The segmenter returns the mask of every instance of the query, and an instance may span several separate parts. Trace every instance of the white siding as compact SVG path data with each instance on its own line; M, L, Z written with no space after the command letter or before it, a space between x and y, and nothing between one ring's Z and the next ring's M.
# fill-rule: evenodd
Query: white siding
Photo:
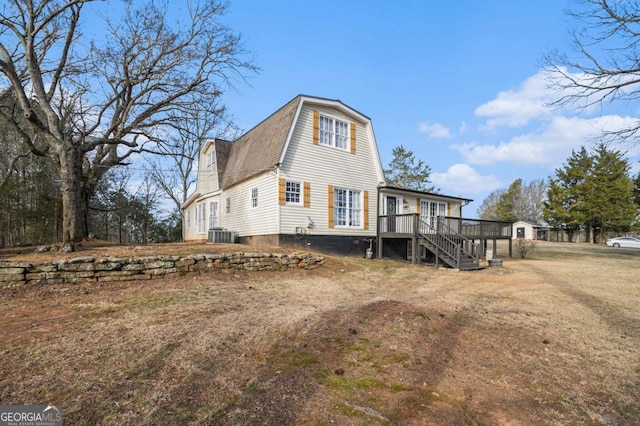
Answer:
M218 214L220 219L222 218L220 211L221 199L219 195L212 195L200 197L192 202L187 208L183 210L183 221L184 237L185 241L200 240L206 240L208 236L208 232L211 214L210 203L215 201L218 202ZM200 204L205 204L204 232L199 232L196 210ZM190 215L190 222L188 219Z
M447 216L456 217L460 217L461 208L461 202L432 195L421 196L417 194L397 191L393 192L389 190L383 190L380 195L380 206L384 206L384 197L388 195L397 197L400 204L400 212L397 214L413 214L418 212L418 207L419 200L432 201L446 204L448 209Z
M298 181L310 182L310 207L294 206L280 206L281 218L280 234L295 234L295 228L301 226L306 227L310 218L315 225L308 231L312 235L376 235L376 193L378 182L376 164L373 156L369 134L373 133L369 127L370 123L360 122L336 109L313 105L305 104L301 110L281 167L281 178ZM329 228L328 197L328 185L340 188L368 191L368 230L348 228ZM313 144L313 110L349 123L356 123L356 154L327 146Z
M524 228L524 239L531 240L535 239L534 236L534 227L529 223L521 221L515 223L511 226L513 227L512 232L512 239L517 239L517 229L520 228Z
M195 230L198 229L194 225L195 203L191 203L188 207L183 210L183 237L185 241L195 240L196 236Z
M241 182L225 190L220 197L220 206L221 210L220 219L221 226L229 230L238 231L240 236L268 235L277 234L277 219L278 197L277 177L275 171L270 171ZM255 209L251 205L251 191L254 187L258 189L258 205ZM231 201L230 214L226 214L225 206L227 196Z
M200 153L198 161L198 173L196 187L196 191L204 194L218 190L219 186L217 168L217 164L215 164L211 167L208 166L207 156L211 153L215 153L215 142L205 144L206 150Z

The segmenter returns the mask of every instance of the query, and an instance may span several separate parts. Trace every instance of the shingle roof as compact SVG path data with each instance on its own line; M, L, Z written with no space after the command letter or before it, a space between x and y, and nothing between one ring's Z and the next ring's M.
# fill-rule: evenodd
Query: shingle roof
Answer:
M261 172L272 168L277 165L286 142L287 136L292 125L301 96L297 96L281 108L232 143L220 144L221 148L216 148L221 188L227 188L232 185Z
M226 169L232 145L232 142L226 141L227 140L216 139L215 148L216 153L215 154L218 177L218 182L222 183L224 175Z

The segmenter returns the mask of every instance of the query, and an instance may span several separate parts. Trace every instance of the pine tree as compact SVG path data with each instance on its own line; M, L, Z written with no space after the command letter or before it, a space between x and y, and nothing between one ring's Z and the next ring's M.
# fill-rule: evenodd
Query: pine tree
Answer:
M578 152L572 150L572 155L567 159L567 164L555 171L555 178L550 179L549 189L547 193L547 200L544 204L543 213L544 220L553 227L565 230L572 241L574 232L585 226L587 220L585 208L587 185L586 178L592 167L593 160L583 146Z
M389 164L389 169L384 169L387 185L395 187L430 192L434 192L435 188L427 184L431 183L430 178L431 168L421 160L417 160L413 152L405 149L402 145L392 150L393 158Z
M522 203L522 179L516 179L509 187L506 192L502 193L498 200L496 208L497 216L497 220L501 221L514 222L525 218L520 216L515 212Z
M544 202L543 211L543 218L552 228L565 230L569 238L572 242L574 233L579 229L579 225L573 223L570 211L568 189L563 187L559 180L551 179L549 183L549 188L547 194L547 201Z
M637 214L637 209L634 202L633 183L629 175L630 166L628 160L624 159L620 151L606 149L606 144L599 144L596 148L594 154L593 168L587 179L589 189L585 205L586 214L593 229L600 228L600 241L604 241L606 232L610 229L619 233L628 231Z
M628 230L638 214L638 210L634 202L633 183L629 175L630 164L619 151L610 150L602 143L596 146L591 156L583 146L578 152L573 151L566 164L561 168L556 170L555 178L551 179L544 210L544 219L554 227L564 229L571 236L577 229L600 230L600 241L604 241L607 230L623 232Z
M633 182L634 202L640 214L640 173L639 171Z

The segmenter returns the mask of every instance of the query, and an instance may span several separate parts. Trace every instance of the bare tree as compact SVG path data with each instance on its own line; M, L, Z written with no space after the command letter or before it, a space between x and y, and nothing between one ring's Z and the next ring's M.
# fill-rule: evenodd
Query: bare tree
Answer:
M477 213L481 219L488 220L498 220L498 215L497 208L498 202L502 196L502 194L506 192L506 189L501 188L491 192L483 201L479 208L477 209Z
M547 199L548 183L546 179L534 179L523 187L523 196L526 201L528 206L526 211L527 211L526 219L533 223L540 224L543 220L544 203Z
M227 134L234 128L224 108L216 105L194 105L193 109L180 115L175 121L179 124L176 130L169 135L166 142L157 146L156 151L162 155L147 159L146 172L174 204L178 211L186 201L188 189L196 182L196 171L198 155L207 137L219 137Z
M571 105L586 108L596 105L601 105L619 100L634 104L640 99L640 3L636 0L576 0L574 8L567 13L576 22L577 27L571 32L573 49L577 55L570 56L560 51L554 51L545 56L544 60L551 77L551 86L560 91L560 98L552 105L557 106ZM605 132L605 136L632 141L636 141L637 134L640 129L640 121L636 121L634 125L615 131Z
M52 158L57 166L61 184L63 211L63 238L65 242L77 241L88 234L86 219L88 200L103 175L112 167L127 164L132 155L154 149L161 145L166 134L181 125L175 119L198 104L218 104L222 91L235 78L257 69L246 59L240 37L218 22L226 6L215 0L195 0L181 4L186 8L182 20L171 21L168 5L157 2L124 2L124 13L117 23L105 17L106 33L93 43L85 39L79 29L86 11L95 16L96 0L6 0L0 8L0 72L6 85L0 96L15 96L24 121L14 120L14 125L24 136L29 149L35 154Z
M478 213L481 219L490 220L496 220L515 221L522 220L534 223L540 223L543 215L543 207L546 196L548 185L544 179L535 179L528 183L524 183L521 179L517 179L507 188L498 189L490 193L478 209Z
M140 185L130 201L129 218L130 238L135 241L144 244L148 243L152 227L156 221L154 213L158 206L161 191L154 183L152 178L146 176Z

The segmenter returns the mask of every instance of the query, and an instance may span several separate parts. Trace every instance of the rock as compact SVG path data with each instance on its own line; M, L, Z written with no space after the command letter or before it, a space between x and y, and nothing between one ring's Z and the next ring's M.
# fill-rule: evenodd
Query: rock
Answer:
M74 244L72 243L65 243L59 250L59 252L64 253L71 253L76 251L76 248Z

